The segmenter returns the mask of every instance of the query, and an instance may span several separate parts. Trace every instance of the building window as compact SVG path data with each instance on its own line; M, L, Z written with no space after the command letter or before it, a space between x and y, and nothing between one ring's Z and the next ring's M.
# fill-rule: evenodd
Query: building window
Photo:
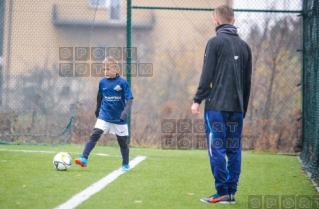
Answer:
M110 0L110 19L113 20L120 20L121 18L121 0Z
M89 7L94 8L109 8L110 4L110 0L89 0Z
M121 14L122 0L89 0L89 7L95 9L95 8L99 8L108 9L109 11L109 16L110 20L121 20Z

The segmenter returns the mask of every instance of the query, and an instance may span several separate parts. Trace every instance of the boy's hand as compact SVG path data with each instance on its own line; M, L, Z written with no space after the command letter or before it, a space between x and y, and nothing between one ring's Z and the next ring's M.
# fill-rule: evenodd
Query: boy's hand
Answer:
M98 118L100 110L101 109L96 109L95 114L96 118Z
M193 103L192 107L191 108L192 114L199 114L200 112L199 113L199 108L200 104L196 103Z
M121 123L122 122L125 121L125 120L127 116L128 115L124 112L122 112L120 118Z

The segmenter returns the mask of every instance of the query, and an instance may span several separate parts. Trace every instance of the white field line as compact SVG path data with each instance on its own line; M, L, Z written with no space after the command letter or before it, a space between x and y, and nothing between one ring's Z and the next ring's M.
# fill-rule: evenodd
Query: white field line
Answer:
M124 173L126 172L122 171L120 167L118 170L114 170L114 171L85 189L79 193L75 195L70 199L66 202L56 207L55 209L71 209L75 208L83 202L91 197L91 196L100 191L105 187L112 182L117 178ZM131 169L141 162L146 159L146 156L137 156L129 163L131 168Z
M18 150L4 149L0 149L0 151L16 152L32 153L41 153L54 154L60 152L58 151L49 151L33 150ZM120 157L117 155L111 155L103 153L92 153L92 155L105 156L109 156ZM78 153L72 153L68 152L68 153L73 154L80 154Z

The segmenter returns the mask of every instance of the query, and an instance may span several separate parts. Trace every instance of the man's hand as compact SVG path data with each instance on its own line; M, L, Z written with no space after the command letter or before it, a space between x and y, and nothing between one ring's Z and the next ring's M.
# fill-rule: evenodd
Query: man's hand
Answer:
M192 107L191 108L192 114L200 114L199 110L200 104L196 103L193 103Z

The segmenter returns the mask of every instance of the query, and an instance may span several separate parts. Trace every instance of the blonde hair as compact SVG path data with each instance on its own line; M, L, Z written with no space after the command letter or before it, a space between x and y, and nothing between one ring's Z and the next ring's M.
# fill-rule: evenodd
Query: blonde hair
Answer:
M109 56L105 58L103 62L105 64L113 64L118 65L118 61L113 57L111 56Z
M119 69L119 65L117 60L113 57L111 56L109 56L105 58L103 62L105 65L109 65L113 68L115 68Z
M222 6L218 6L214 11L215 18L218 18L222 24L227 23L232 23L232 22L234 19L234 12L232 8L230 6L226 5L220 5Z

